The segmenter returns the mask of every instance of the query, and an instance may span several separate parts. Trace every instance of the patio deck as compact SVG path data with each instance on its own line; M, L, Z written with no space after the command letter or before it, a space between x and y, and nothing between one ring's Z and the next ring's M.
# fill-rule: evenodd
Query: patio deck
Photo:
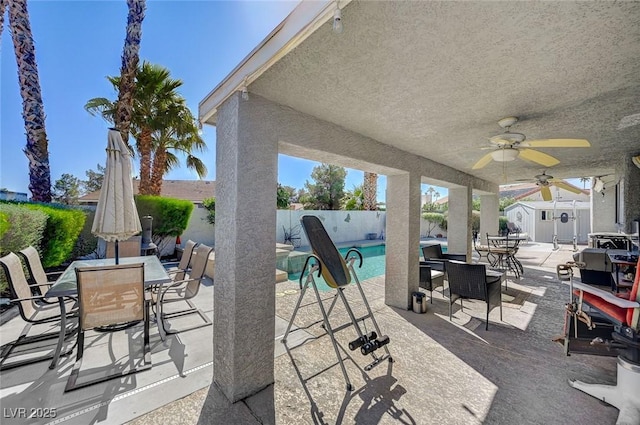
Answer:
M354 390L348 393L329 340L318 324L289 336L288 349L280 342L298 296L297 283L289 281L277 284L277 292L289 294L276 299L275 417L278 424L350 423L465 424L561 424L569 420L584 424L614 424L618 410L568 386L567 379L576 378L591 382L614 383L616 359L581 355L564 356L560 345L550 340L562 331L564 303L568 295L567 287L557 283L554 266L571 258L570 245L552 253L550 244L530 243L522 247L518 255L525 267L525 276L517 282L510 276L507 290L503 292L503 321L499 322L497 309L491 312L489 331L483 330L484 303L469 301L463 311L454 306L454 322L448 321L448 308L441 292L436 291L426 314L416 314L384 305L384 276L368 280L363 286L382 330L391 337L390 350L396 362L381 364L367 374L362 371L369 358L346 349L346 343L356 335L350 329L337 333ZM121 380L117 379L66 394L62 392L75 357L62 358L56 370L48 370L48 363L44 362L3 372L0 387L0 401L3 412L2 423L135 424L257 423L250 411L270 402L259 394L224 411L215 411L203 406L206 397L220 397L215 390L209 390L212 374L212 326L172 336L162 343L154 326L151 336L153 368ZM94 334L85 353L106 353L105 343L114 346L113 358L127 360L129 343L140 339L140 329L135 327L122 334L122 340L111 339L111 334ZM16 418L16 408L56 408L56 418ZM209 280L202 289L195 303L212 317L213 287ZM319 311L313 304L299 311L296 326L303 326L321 318ZM23 326L19 320L13 319L1 327L2 343L14 337ZM105 354L84 361L83 371L109 360ZM340 323L347 315L337 307L331 323ZM353 298L355 288L348 288L347 297ZM354 301L356 313L364 306ZM311 303L315 299L308 292L306 300Z

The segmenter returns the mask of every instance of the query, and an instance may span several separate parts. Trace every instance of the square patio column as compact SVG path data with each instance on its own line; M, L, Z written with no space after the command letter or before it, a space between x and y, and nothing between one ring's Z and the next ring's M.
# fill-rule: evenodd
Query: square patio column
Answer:
M447 235L448 247L448 252L462 254L466 254L468 261L471 257L471 219L472 191L471 187L462 187L460 188L450 188L449 191Z
M592 190L590 202L590 214L591 228L590 233L601 232L617 232L618 230L616 223L615 187L612 183L610 187L607 186L603 191L599 193Z
M387 176L386 200L387 204L386 225L386 262L385 285L385 304L402 309L409 309L412 303L411 293L418 290L419 270L420 210L420 176L408 174Z
M497 235L499 231L499 200L497 194L480 195L480 231L479 240L483 244L487 244L487 239L486 237L487 233L491 235Z
M243 100L237 92L223 104L218 113L216 156L216 268L214 290L214 355L214 382L228 400L234 403L269 387L274 381L275 295L275 246L277 167L277 139L265 137L260 129L268 119L251 100ZM273 418L261 418L266 423L272 423Z

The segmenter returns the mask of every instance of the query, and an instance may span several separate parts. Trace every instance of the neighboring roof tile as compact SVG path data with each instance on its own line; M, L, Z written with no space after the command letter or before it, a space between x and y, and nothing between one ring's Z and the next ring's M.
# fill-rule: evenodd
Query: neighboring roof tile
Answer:
M186 200L196 203L201 203L203 199L215 196L215 181L195 180L163 180L161 192L161 196ZM79 198L79 203L97 203L100 195L100 190L85 195ZM133 181L134 194L138 194L139 180L135 179Z

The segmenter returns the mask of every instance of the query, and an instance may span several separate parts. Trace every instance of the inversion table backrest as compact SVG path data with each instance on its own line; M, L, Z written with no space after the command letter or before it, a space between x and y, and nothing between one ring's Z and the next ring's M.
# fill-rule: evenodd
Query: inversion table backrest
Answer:
M334 288L348 285L350 282L350 275L345 261L333 243L320 220L315 216L306 215L301 218L301 223L314 254L320 259L322 268L321 272L324 279L328 285Z

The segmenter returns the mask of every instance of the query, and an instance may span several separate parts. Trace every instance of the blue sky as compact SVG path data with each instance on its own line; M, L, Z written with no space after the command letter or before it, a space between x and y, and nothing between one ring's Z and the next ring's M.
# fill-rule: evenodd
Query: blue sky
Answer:
M92 116L84 110L85 101L94 97L117 98L105 76L119 75L127 14L126 1L30 1L28 5L46 117L52 184L64 173L70 173L81 179L86 179L85 171L104 163L108 124L101 118ZM172 1L149 0L147 4L146 16L142 26L141 59L164 66L170 70L173 78L180 78L184 83L180 90L196 116L198 103L257 45L287 16L297 3L290 1ZM28 162L23 152L26 142L15 59L6 14L1 41L0 143L0 187L28 193ZM279 161L279 183L301 189L317 163L281 155ZM209 151L200 155L209 169L208 180L215 180L215 127L204 126L203 135ZM182 167L167 174L167 179L197 179L196 174ZM362 183L363 172L349 169L345 189ZM379 180L379 200L384 200L386 180L383 175Z

